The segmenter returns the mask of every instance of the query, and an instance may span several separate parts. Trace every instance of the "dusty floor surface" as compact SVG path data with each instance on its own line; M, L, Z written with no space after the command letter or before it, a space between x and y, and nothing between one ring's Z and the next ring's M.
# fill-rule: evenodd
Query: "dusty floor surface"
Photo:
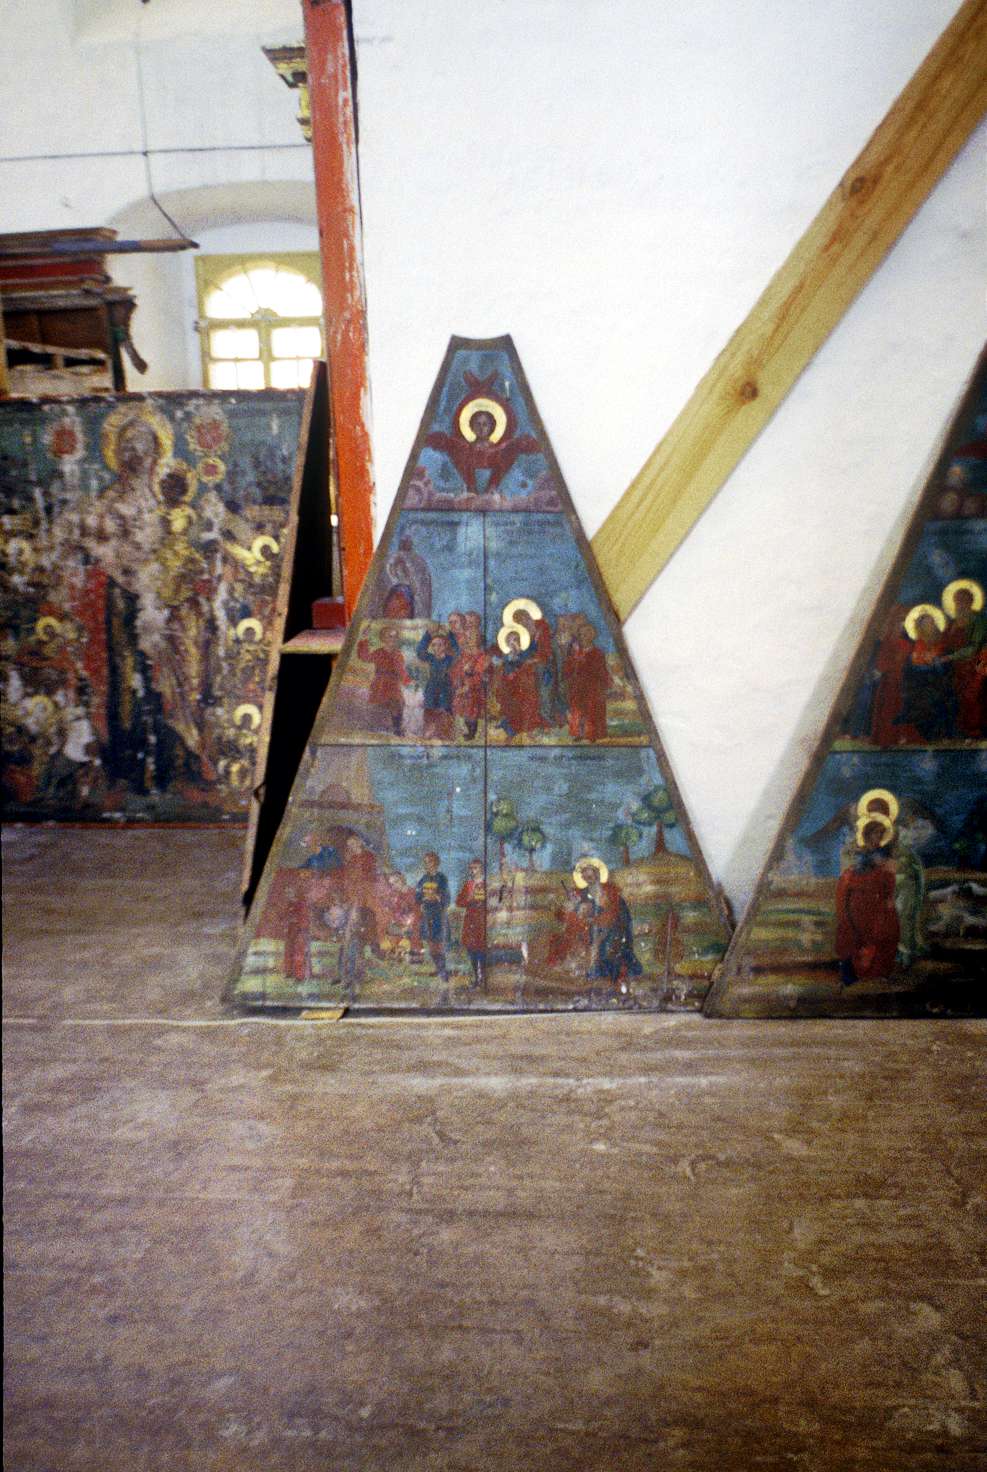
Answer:
M326 1472L463 1469L792 1472L982 1472L987 1465L987 1130L987 1024L980 1022L707 1023L698 1018L623 1016L306 1023L232 1020L218 1000L235 933L238 833L116 833L12 829L5 842L7 1472Z

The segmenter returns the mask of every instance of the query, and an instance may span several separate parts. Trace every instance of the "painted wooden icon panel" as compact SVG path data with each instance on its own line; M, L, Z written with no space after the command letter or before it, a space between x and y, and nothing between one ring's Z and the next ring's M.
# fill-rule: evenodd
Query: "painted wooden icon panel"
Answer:
M707 1008L719 1015L983 1015L987 1010L987 391L987 356L980 364L950 430L809 772L796 797L749 912L739 930Z
M232 984L233 1000L252 1006L303 1006L322 1001L369 1009L698 1008L727 946L729 922L702 860L614 617L509 339L489 344L452 342L366 584L248 922Z
M261 716L285 531L304 395L289 390L252 393L171 393L38 401L10 400L0 404L0 601L3 605L3 799L8 820L244 821Z

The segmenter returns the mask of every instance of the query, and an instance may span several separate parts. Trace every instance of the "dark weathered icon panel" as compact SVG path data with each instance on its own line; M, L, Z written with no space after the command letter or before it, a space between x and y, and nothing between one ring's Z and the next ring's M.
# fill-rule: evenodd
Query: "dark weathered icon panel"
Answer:
M304 395L289 391L190 392L32 400L11 398L0 402L0 601L4 610L0 678L3 688L3 808L7 821L243 822L250 797L270 649L278 634L276 608Z

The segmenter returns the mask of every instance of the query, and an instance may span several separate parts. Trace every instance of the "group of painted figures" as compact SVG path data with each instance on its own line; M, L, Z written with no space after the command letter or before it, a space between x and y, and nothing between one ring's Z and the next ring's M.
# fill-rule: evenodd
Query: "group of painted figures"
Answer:
M452 938L449 912L454 906L462 912L458 944L469 960L471 990L485 992L489 961L523 959L488 943L488 895L495 908L504 902L504 892L490 893L483 859L471 859L455 897L437 851L424 851L420 876L410 883L399 870L382 866L376 853L354 832L341 829L324 837L312 832L304 836L308 857L291 876L269 921L272 935L286 935L284 974L303 986L312 973L312 939L334 939L338 946L338 982L352 999L365 975L367 956L396 959L413 967L424 966L428 957L442 989L440 1000L448 1000ZM565 904L555 912L556 927L544 961L549 970L574 973L619 995L628 993L628 980L641 975L643 968L635 952L631 910L603 860L588 856L577 863Z
M860 700L849 718L849 734L863 737L881 746L987 739L987 617L983 585L970 578L955 579L942 592L940 604L921 603L908 610L896 604L889 614L873 668L873 679L862 686Z
M597 627L584 615L562 615L554 632L538 604L527 598L517 598L505 605L496 641L484 644L481 614L473 612L452 612L446 625L431 623L417 642L414 655L425 673L419 682L413 678L400 645L400 626L385 622L378 629L376 646L365 636L356 648L360 659L374 668L367 701L392 733L446 742L475 740L492 696L497 708L497 726L508 742L541 732L564 730L573 742L598 742L608 736L607 697L614 684L605 652L597 645ZM407 694L422 684L421 725L419 730Z

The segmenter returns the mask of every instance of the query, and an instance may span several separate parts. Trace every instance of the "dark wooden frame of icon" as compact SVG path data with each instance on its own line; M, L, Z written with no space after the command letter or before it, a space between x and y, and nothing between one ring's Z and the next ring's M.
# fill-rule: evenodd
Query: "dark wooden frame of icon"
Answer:
M343 645L342 631L312 629L312 603L330 592L332 582L338 582L338 563L330 518L334 477L332 427L327 365L323 360L315 365L304 402L283 553L280 582L275 603L261 723L259 727L241 881L243 907L249 907L277 831L316 716L329 683L332 660Z
M932 492L941 481L957 447L967 437L987 376L987 347L982 352L962 394L943 431L934 465L914 500L912 512L898 552L884 580L811 759L778 828L778 832L751 899L735 931L730 947L708 993L702 1010L707 1017L744 1019L814 1015L862 1018L925 1014L912 1012L896 1013L890 1005L880 1003L851 1010L803 1010L781 1004L764 1010L730 1010L731 987L743 967L745 948L760 905L769 891L772 872L783 856L784 848L814 790L841 729L847 719L862 680L873 657L875 645L886 622L898 584L914 558L926 526L932 518L926 509ZM987 1015L987 990L977 1008L957 1015Z
M286 790L293 776L299 793L314 763L319 729L329 719L350 659L355 654L372 592L386 564L410 482L431 429L456 354L465 351L506 353L551 475L561 494L558 515L564 517L578 550L607 629L624 662L626 679L632 690L647 737L647 746L658 759L659 771L704 890L712 917L728 941L733 929L727 898L709 871L656 726L624 643L621 627L578 518L510 336L491 339L451 338L431 393L392 506L331 677L313 721L308 714L310 706L298 710L292 742L306 749L300 763L285 759L275 794L272 784L276 755L272 741L266 764L266 788L271 798L270 814L281 818L276 834L270 842L262 828L268 817L258 824L258 835L249 864L248 897L252 902L225 995L232 1005L293 1010L323 1004L324 999L269 1001L245 996L236 988L252 937L252 924L264 906L275 871L289 837L292 799ZM475 1003L467 1008L415 1006L415 1012L468 1010L471 1014L489 1009ZM275 703L272 731L277 723L282 691L268 694ZM364 1012L407 1011L405 1007L365 1006ZM536 1009L525 1006L506 1010L566 1010L563 1004ZM280 650L290 649L290 616ZM682 1010L697 1011L701 1003L701 996ZM283 683L285 665L281 662L279 684Z

